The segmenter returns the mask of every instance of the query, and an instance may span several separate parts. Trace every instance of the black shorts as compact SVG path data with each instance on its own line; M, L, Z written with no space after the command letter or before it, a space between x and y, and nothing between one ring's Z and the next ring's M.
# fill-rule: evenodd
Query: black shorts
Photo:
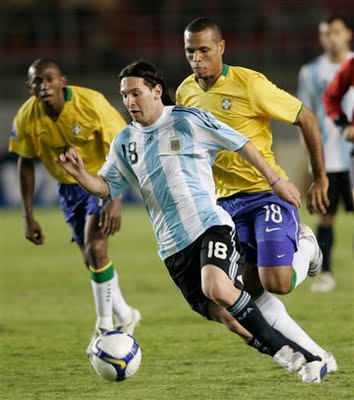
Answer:
M335 214L338 208L339 203L342 198L343 200L346 211L353 211L354 209L352 194L352 189L351 184L350 175L349 171L343 171L345 172L327 173L329 183L328 196L330 201L330 205L328 206L327 211L330 214Z
M242 275L243 263L243 257L239 243L235 233L235 230L228 226L215 226L210 228L199 237L189 246L164 260L166 266L172 279L181 291L183 295L194 311L209 319L208 310L207 306L210 301L203 293L201 285L201 270L205 264L211 264L217 266L223 270L233 281L235 286L241 289L242 285L238 278Z

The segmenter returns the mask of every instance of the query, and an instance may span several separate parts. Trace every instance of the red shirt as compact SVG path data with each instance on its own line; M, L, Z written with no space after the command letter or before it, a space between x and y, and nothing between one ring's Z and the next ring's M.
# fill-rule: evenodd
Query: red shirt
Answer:
M327 88L322 98L325 109L329 117L334 120L339 116L344 113L341 105L341 101L346 92L348 91L351 86L354 86L354 57L345 62L340 69L331 83ZM354 109L353 111L352 122L354 122Z

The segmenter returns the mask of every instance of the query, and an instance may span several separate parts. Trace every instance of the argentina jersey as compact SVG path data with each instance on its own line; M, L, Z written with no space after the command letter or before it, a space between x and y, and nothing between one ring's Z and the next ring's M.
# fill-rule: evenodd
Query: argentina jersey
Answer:
M346 141L342 136L341 132L327 115L323 106L322 99L324 92L332 80L342 64L332 63L326 55L322 55L310 63L303 66L300 71L299 80L298 97L303 103L314 111L319 123L325 155L325 164L327 172L340 172L349 170L351 165L350 158L350 154L352 146L350 142ZM353 93L348 93L343 100L343 107L350 119L350 111L347 106L354 101L353 99L349 100L348 96L353 96ZM352 56L351 52L348 57Z
M106 161L98 173L108 182L111 197L116 198L129 184L141 193L160 248L159 255L164 259L188 246L211 226L222 225L234 226L231 217L216 203L215 186L212 176L212 167L217 151L224 150L237 151L247 143L247 138L214 118L211 114L195 108L187 108L180 106L164 107L163 113L155 123L145 128L134 121L115 138Z

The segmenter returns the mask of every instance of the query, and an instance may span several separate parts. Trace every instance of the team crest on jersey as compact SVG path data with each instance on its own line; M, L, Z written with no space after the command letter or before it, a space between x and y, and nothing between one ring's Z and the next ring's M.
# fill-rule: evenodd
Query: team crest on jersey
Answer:
M81 126L77 124L74 124L72 127L72 132L74 135L78 135L81 134Z
M231 99L227 98L226 98L222 100L222 109L228 111L226 110L230 110L232 105Z
M181 151L181 141L179 137L174 135L170 137L169 142L169 150L176 153Z

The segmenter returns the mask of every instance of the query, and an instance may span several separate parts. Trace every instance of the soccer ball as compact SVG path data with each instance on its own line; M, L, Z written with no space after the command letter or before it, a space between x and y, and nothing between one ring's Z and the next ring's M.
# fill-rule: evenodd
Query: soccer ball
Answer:
M89 356L91 365L96 373L104 379L111 381L121 381L134 375L137 371L140 365L142 356L140 347L136 341L131 335L117 331L108 331L96 339L93 344Z

